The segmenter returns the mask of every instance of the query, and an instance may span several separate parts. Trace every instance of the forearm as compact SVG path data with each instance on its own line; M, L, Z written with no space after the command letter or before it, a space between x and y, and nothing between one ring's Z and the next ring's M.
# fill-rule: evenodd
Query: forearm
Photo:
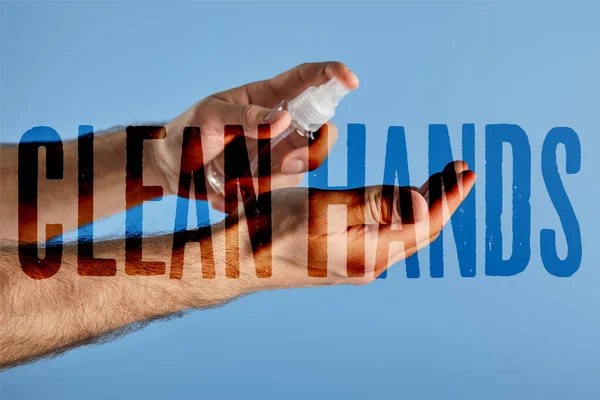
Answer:
M79 155L79 140L64 142L62 147L63 167L62 179L46 180L46 161L49 151L55 151L50 142L44 151L42 147L37 155L38 171L36 202L19 204L19 173L19 168L24 169L28 160L20 159L18 145L0 145L0 183L2 188L0 200L1 216L1 226L0 237L4 239L35 241L33 224L43 226L48 223L62 223L64 233L89 222L126 210L126 170L127 152L125 128L115 128L109 131L97 133L92 142L88 139L86 150ZM143 185L162 185L163 178L154 162L152 141L146 141L144 145L143 166ZM81 171L86 179L90 179L93 185L86 187L79 184L79 156L93 163L93 174L85 175L85 171ZM139 204L143 199L130 192L130 206ZM18 221L20 215L25 226L19 227ZM20 230L21 238L17 237Z
M29 277L21 270L17 247L12 243L3 243L0 259L0 280L2 287L0 298L0 367L7 367L43 356L56 354L83 344L87 344L133 330L149 321L171 315L187 309L209 307L228 301L248 291L243 279L228 279L220 274L215 279L203 279L201 258L197 245L190 245L185 258L186 271L180 279L170 279L169 274L154 276L129 276L122 272L125 261L125 248L123 239L95 243L95 256L99 258L116 258L119 271L116 276L104 277L80 276L77 271L77 246L64 246L61 267L57 274L47 279L36 280ZM172 254L172 235L144 239L143 260L169 260ZM222 252L217 251L215 257L216 263L223 259ZM182 251L177 257L183 257Z

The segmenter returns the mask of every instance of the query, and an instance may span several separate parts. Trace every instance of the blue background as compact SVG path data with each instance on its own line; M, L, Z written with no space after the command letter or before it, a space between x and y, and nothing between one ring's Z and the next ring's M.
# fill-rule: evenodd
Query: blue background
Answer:
M64 139L76 138L78 124L91 124L98 130L121 124L163 121L175 116L197 100L216 91L271 76L302 62L340 59L353 69L361 80L361 88L344 100L334 120L340 128L340 141L330 157L330 184L345 185L346 123L362 123L367 125L367 183L381 183L387 128L394 124L406 128L412 182L421 182L427 177L427 131L429 123L449 124L455 158L460 158L461 124L476 123L478 268L476 278L460 278L452 235L445 235L445 278L428 278L428 252L420 252L421 279L406 279L404 261L391 268L388 278L364 287L334 287L257 293L219 309L193 312L181 319L157 323L111 343L78 349L60 357L9 370L0 375L1 400L27 399L186 398L458 398L465 399L544 398L600 399L599 291L598 248L595 241L598 166L600 83L600 3L397 3L349 2L315 3L73 2L1 3L1 141L16 142L25 131L36 125L52 125ZM532 151L532 258L526 271L509 279L484 276L485 192L484 127L492 123L517 123L528 133ZM563 178L580 223L583 240L583 264L571 278L555 278L545 271L539 256L539 229L556 228L559 254L566 255L563 233L541 178L540 152L545 134L554 126L569 126L578 132L583 148L581 173ZM145 224L148 231L172 230L175 198L145 205ZM124 234L124 215L118 215L96 224L96 234ZM506 157L504 187L511 188L510 156ZM511 232L510 212L505 212L503 232ZM558 149L559 170L564 172L564 151Z

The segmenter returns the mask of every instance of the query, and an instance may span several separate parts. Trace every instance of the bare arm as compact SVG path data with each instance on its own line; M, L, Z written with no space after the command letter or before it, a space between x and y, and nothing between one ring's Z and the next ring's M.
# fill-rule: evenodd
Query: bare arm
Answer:
M205 280L199 266L200 254L190 256L185 262L197 268L187 268L184 280L169 279L167 266L160 276L131 276L123 266L126 259L123 240L94 242L94 257L115 260L116 276L82 276L76 246L67 244L61 251L59 272L35 280L23 271L23 261L19 255L18 243L45 243L44 226L59 224L64 232L139 204L147 198L129 190L127 186L133 178L135 186L160 186L164 196L180 192L178 186L184 127L200 127L202 141L186 149L197 163L189 166L194 173L202 173L203 165L223 150L223 125L244 125L246 134L256 136L257 125L271 123L271 135L283 131L291 121L288 112L270 113L280 99L293 97L309 86L323 83L334 76L354 89L358 84L356 77L341 63L304 64L270 80L257 82L211 96L197 103L165 126L165 137L143 143L143 160L136 160L144 173L131 177L126 172L128 135L125 129L117 128L107 132L96 132L85 154L80 149L80 140L53 143L48 141L26 142L30 149L28 160L20 155L21 145L0 145L0 302L0 365L9 366L30 359L60 352L137 326L144 321L171 315L185 309L206 307L222 303L247 291L258 290L263 286L245 283L243 278L232 280L224 276L223 251L215 251L217 278ZM304 149L289 156L305 157L303 170L279 175L271 184L272 189L298 185L302 172L320 165L337 136L333 125L311 145L318 157L310 158ZM144 259L162 258L169 264L172 252L173 236L144 239ZM25 167L36 177L20 191L19 170ZM49 168L60 167L60 178L46 179ZM81 162L93 161L93 174L81 170ZM82 189L79 179L82 173L93 183ZM209 197L196 188L196 199ZM48 242L45 246L46 257L54 244ZM101 268L92 262L86 265L89 274L89 269ZM205 230L204 239L218 237ZM24 202L19 200L24 191L30 197ZM52 155L60 149L60 164ZM245 257L252 252L246 248ZM49 237L58 235L54 230ZM128 195L133 201L125 201Z
M0 367L7 367L124 333L154 319L178 314L187 309L208 307L223 303L243 294L261 290L345 283L361 284L369 282L396 261L413 253L434 239L462 200L460 193L467 194L476 177L461 164L438 175L419 192L402 190L407 196L392 199L394 190L374 188L330 192L297 188L273 191L273 203L249 199L250 214L234 212L223 226L204 228L194 234L201 247L188 252L172 235L143 239L143 259L166 262L157 275L137 274L136 269L144 270L141 256L127 262L124 240L97 241L94 245L94 257L114 260L112 276L89 276L101 265L89 257L83 275L77 246L66 245L59 251L50 241L45 247L46 259L50 253L60 257L58 272L41 276L24 273L25 264L37 265L37 250L19 253L18 244L44 242L37 228L49 224L62 224L63 232L141 203L145 197L127 189L129 183L161 186L164 194L185 194L178 185L184 126L200 126L201 142L187 148L193 162L184 173L202 171L203 165L222 151L224 142L235 138L223 136L223 124L243 125L248 135L256 137L258 124L270 123L272 136L289 126L290 115L285 112L273 116L271 108L283 98L293 98L308 86L320 84L335 76L350 88L359 86L356 77L341 63L318 63L302 65L268 80L247 85L211 96L197 103L166 126L167 137L152 142L139 163L144 172L133 176L126 173L128 135L122 130L96 136L94 143L93 193L87 188L79 199L78 166L82 159L76 140L62 145L64 159L63 172L59 180L45 180L48 151L32 156L40 165L36 191L25 187L38 198L19 209L19 147L11 145L0 146L1 221L0 230ZM297 149L285 156L297 166L300 160L302 167L272 174L271 190L298 185L301 171L319 167L338 136L335 127L328 123L320 136L310 146L312 151ZM348 222L342 229L327 229L328 204L348 205L348 216L333 216L334 220ZM328 260L327 243L332 240L341 249L348 238L347 254L337 251ZM388 253L390 242L402 241L404 251ZM217 196L211 203L222 209L231 199ZM442 186L450 211L442 214ZM394 230L394 214L402 221L402 230ZM88 210L83 219L78 216L82 206ZM141 255L142 245L128 249ZM465 178L464 187L459 191L458 178ZM440 196L431 199L432 186ZM211 195L195 192L196 199ZM449 177L441 186L441 175ZM205 257L212 248L214 257ZM416 204L419 211L409 212ZM134 200L126 204L126 195ZM231 261L239 254L239 263Z
M258 125L270 123L270 135L278 135L290 124L290 114L284 111L272 113L272 108L282 100L294 97L310 86L321 84L334 76L351 89L358 87L358 79L346 66L336 61L301 65L267 80L252 83L206 97L166 124L160 139L143 141L143 160L134 160L143 166L143 184L147 186L161 186L163 195L188 195L178 187L182 155L184 128L197 126L201 133L201 142L188 143L187 153L194 155L187 167L192 171L203 173L203 166L223 150L225 144L235 139L235 135L224 135L224 125L243 125L245 134L256 139ZM88 151L80 155L78 139L62 143L64 159L61 179L46 180L46 160L54 145L45 143L35 160L39 166L37 202L21 208L21 216L27 214L25 236L21 228L21 240L36 241L36 226L43 226L48 223L61 223L65 232L98 219L121 212L142 202L145 198L127 190L126 167L128 161L126 129L121 127L104 132L95 132L94 139L86 142ZM25 165L19 155L19 146L2 144L0 150L0 238L18 240L19 229L18 224L19 209L18 170ZM311 150L299 149L289 154L289 158L302 161L303 169L274 174L270 189L298 186L304 171L317 168L324 160L337 137L337 129L329 129L328 134L323 134L310 146ZM93 185L82 189L78 183L79 163L93 160L93 177L87 176ZM196 192L204 199L210 198L214 207L224 210L224 200L221 194L213 193L209 188L203 193ZM94 211L82 213L83 218L79 218L78 211L81 205ZM130 198L126 204L126 191ZM81 189L81 200L77 195ZM40 234L40 241L46 239ZM140 180L142 176L133 177Z
M47 279L32 279L21 270L15 242L3 240L0 250L0 368L6 368L41 357L58 354L77 346L109 339L136 329L155 319L178 315L185 309L210 307L227 301L243 293L244 279L202 279L200 268L190 268L186 270L185 279L169 279L169 275L155 276L129 276L121 272L114 276L79 276L77 270L77 246L65 245L60 270L53 276ZM172 255L172 234L144 240L144 260L164 260ZM124 240L110 240L94 243L96 257L116 258L118 265L122 265L125 257ZM186 253L186 265L201 266L200 253L195 249ZM223 233L215 232L214 239L218 239ZM223 259L218 251L215 259ZM177 257L183 257L182 251Z
M363 284L371 282L390 265L409 256L434 240L475 183L475 176L462 162L448 165L442 174L435 174L419 191L385 186L343 191L308 190L304 188L284 189L272 193L271 202L250 201L229 216L223 225L201 228L191 240L200 242L186 249L170 235L144 239L143 260L166 261L171 273L160 275L125 275L122 266L126 258L123 240L100 241L95 244L95 257L116 259L118 273L114 276L80 276L77 270L77 247L68 245L63 248L61 268L52 278L34 279L22 272L23 259L19 257L16 242L3 241L0 255L0 367L4 368L44 356L58 354L76 346L106 340L141 326L151 320L170 316L188 309L209 307L224 303L241 295L262 290L341 284ZM347 204L346 213L328 215L329 204ZM342 227L328 227L327 220L345 223ZM330 255L327 250L328 242L338 249ZM402 249L389 247L393 242L402 242ZM176 264L183 268L173 275ZM129 251L142 252L141 247Z
M22 204L19 210L19 195L18 174L19 168L24 168L26 160L19 159L19 145L1 144L0 149L0 216L0 239L19 240L18 216L20 211L26 222L25 229L26 235L21 234L21 240L32 242L37 240L31 227L35 225L43 226L49 223L59 223L63 225L63 233L98 219L126 210L126 137L125 128L115 128L109 131L96 133L93 143L93 156L88 156L94 163L93 192L89 190L82 190L82 205L93 205L93 213L87 213L86 218L78 219L78 193L79 153L77 140L64 142L62 148L63 165L62 172L62 179L46 180L46 161L49 151L54 151L55 144L45 143L39 148L37 160L39 173L37 183L37 204ZM144 185L155 185L162 182L161 174L153 160L152 151L144 151ZM141 204L142 198L131 196L130 206ZM146 146L146 150L152 150L151 146ZM46 240L42 235L40 241Z

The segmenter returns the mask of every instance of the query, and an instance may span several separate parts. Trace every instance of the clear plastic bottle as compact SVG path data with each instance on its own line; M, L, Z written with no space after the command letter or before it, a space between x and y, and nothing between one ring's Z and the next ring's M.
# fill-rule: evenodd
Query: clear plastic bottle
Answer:
M280 103L276 110L287 110L291 115L292 121L288 128L270 141L270 146L262 146L259 139L258 144L258 153L249 163L250 169L242 171L235 171L236 175L231 177L226 176L224 163L226 152L232 151L231 156L228 156L228 163L236 159L235 148L242 143L238 141L246 140L244 136L237 137L226 146L226 150L222 152L209 163L206 168L207 179L214 191L218 193L223 193L226 182L233 178L242 177L257 177L258 159L262 157L264 152L271 151L271 169L272 173L280 171L283 157L294 149L309 145L310 141L314 139L314 133L334 116L336 108L340 101L350 90L341 84L335 77L324 84L308 88L294 99ZM239 165L249 165L244 163Z

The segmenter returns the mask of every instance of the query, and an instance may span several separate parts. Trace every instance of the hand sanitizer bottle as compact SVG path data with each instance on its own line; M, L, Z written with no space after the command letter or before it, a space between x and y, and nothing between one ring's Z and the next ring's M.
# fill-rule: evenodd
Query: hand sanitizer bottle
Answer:
M294 99L282 102L276 109L281 110L287 110L291 115L292 121L288 128L279 135L271 139L270 146L259 147L258 154L249 163L250 167L249 171L240 171L234 176L228 177L225 173L224 163L225 159L225 151L221 152L206 167L207 179L214 191L221 194L224 190L225 183L232 178L243 177L257 177L258 161L265 151L271 151L271 173L280 172L283 157L294 149L306 146L314 139L314 133L319 130L322 126L334 116L336 108L342 98L348 94L350 90L341 84L336 78L332 78L325 84L308 88ZM227 161L235 163L235 156L232 152ZM231 142L225 149L229 152L229 147L234 147ZM244 140L247 138L242 136L235 139Z

